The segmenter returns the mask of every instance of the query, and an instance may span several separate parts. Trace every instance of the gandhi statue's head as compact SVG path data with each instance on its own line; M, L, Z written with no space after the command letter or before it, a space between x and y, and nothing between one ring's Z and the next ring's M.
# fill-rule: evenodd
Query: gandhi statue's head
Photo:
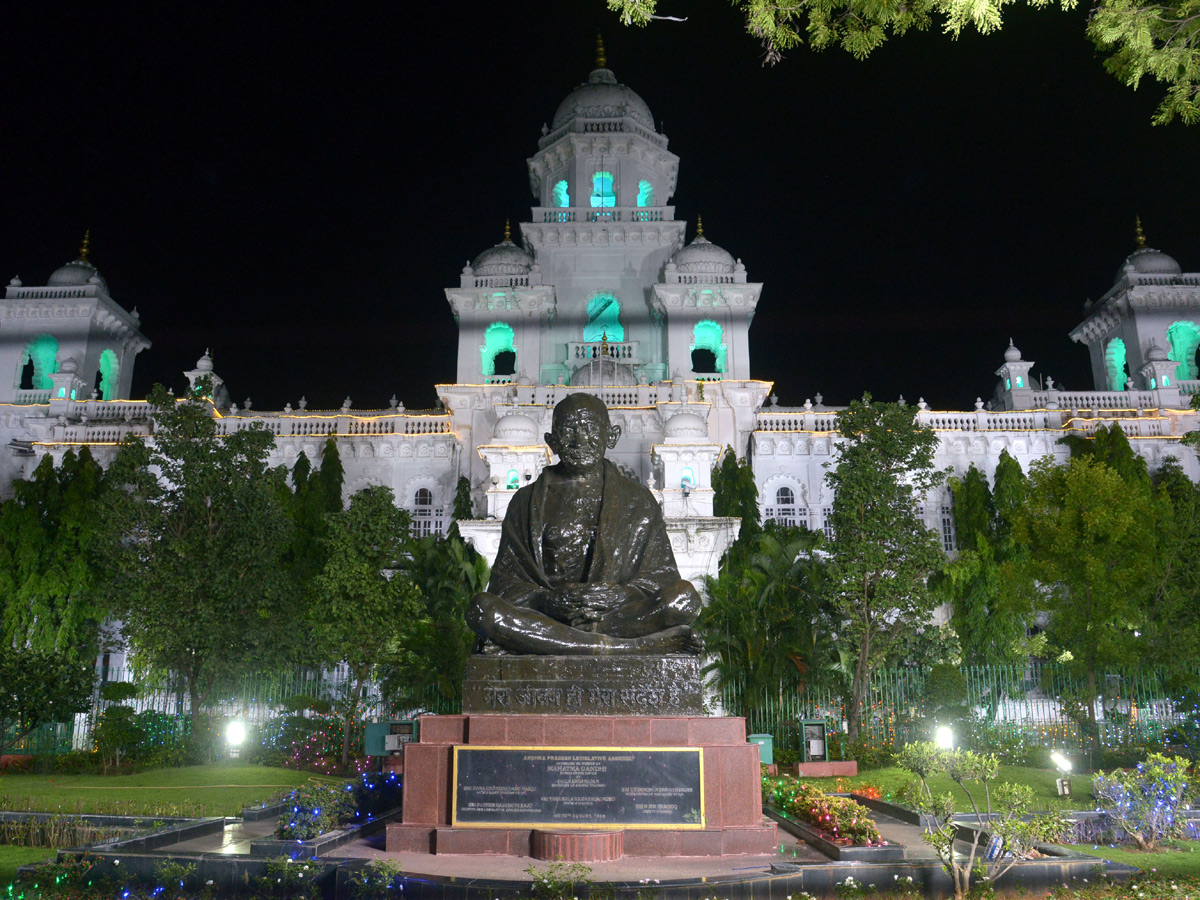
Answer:
M606 405L598 398L586 393L574 393L562 400L554 409L551 432L544 435L547 444L560 460L560 466L564 473L573 476L585 476L597 473L601 470L605 450L615 448L621 433L620 427L612 425Z

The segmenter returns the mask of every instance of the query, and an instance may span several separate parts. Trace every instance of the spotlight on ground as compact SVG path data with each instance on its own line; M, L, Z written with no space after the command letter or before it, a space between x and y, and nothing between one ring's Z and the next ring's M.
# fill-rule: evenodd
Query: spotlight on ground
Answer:
M1051 754L1051 760L1058 770L1060 775L1056 782L1057 791L1059 796L1070 796L1070 774L1072 767L1071 761L1061 751L1053 751Z

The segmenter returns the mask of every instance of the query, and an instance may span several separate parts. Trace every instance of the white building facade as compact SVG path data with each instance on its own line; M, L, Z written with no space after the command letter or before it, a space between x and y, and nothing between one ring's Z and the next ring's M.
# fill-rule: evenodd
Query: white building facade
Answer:
M470 480L475 519L460 523L463 534L491 559L498 545L499 526L513 493L553 460L544 440L554 404L573 391L601 396L623 433L610 459L660 497L681 572L699 583L736 536L737 522L713 517L711 470L725 445L752 459L764 517L826 529L833 499L824 479L837 439L834 408L819 397L795 409L774 405L770 382L750 378L749 329L764 286L750 280L745 264L698 232L690 242L671 205L679 166L644 101L600 61L559 106L527 163L534 203L529 219L473 259L444 293L459 327L456 383L436 386L444 408L414 413L395 400L388 409L276 410L241 409L230 403L207 352L186 374L191 382L208 375L217 387L213 413L224 433L259 423L276 435L273 463L291 467L302 451L315 461L329 435L339 441L347 495L372 484L390 487L424 534L447 530L459 476ZM1059 438L1118 422L1153 470L1175 458L1193 480L1200 480L1195 454L1178 443L1198 422L1187 404L1199 385L1196 354L1200 344L1200 273L1184 273L1172 257L1141 245L1124 263L1111 290L1090 307L1071 337L1089 347L1096 390L1061 392L1012 346L998 356L996 394L964 411L934 411L918 401L913 415L940 435L937 465L961 473L973 464L990 476L1004 450L1026 467L1039 456L1067 457ZM128 397L135 356L149 346L136 313L115 301L84 246L79 256L34 288L12 280L0 307L0 490L29 474L45 452L59 459L70 448L85 445L104 463L125 434L150 434L146 402ZM949 492L944 487L924 503L924 518L950 553L956 548Z

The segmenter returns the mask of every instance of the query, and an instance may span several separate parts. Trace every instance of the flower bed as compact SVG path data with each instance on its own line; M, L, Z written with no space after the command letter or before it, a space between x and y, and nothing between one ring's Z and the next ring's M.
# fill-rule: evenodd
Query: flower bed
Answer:
M867 815L865 809L852 799L827 795L818 787L801 782L789 776L762 778L763 802L823 831L837 844L859 846L878 846L884 843L877 826Z
M285 812L280 817L274 836L281 840L309 840L347 824L358 822L399 805L401 782L395 773L365 773L357 778L338 786L315 784L304 785L291 792L285 799Z

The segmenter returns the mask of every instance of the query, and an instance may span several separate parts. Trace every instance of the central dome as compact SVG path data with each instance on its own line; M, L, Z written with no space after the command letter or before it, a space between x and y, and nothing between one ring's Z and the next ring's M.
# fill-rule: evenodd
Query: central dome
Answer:
M69 262L51 274L47 282L48 286L81 286L89 284L93 277L97 278L99 287L107 293L108 289L107 284L94 265L83 258Z
M507 237L502 242L480 253L471 264L476 275L527 275L533 264L533 259L525 249L516 245Z
M722 248L706 239L702 234L698 234L690 244L675 253L671 260L681 273L714 274L728 274L733 272L736 262L732 255Z
M1167 254L1159 250L1143 246L1128 256L1123 267L1117 274L1117 281L1125 275L1125 266L1132 266L1137 274L1161 275L1181 275L1181 267L1177 261Z
M613 72L606 68L598 68L590 72L588 82L578 86L562 101L555 114L551 128L556 129L574 118L605 119L628 117L653 131L653 117L647 104L637 93L627 86L618 83Z
M637 380L632 371L628 366L616 362L610 359L605 358L592 360L574 372L570 382L572 386L631 386L637 384Z

